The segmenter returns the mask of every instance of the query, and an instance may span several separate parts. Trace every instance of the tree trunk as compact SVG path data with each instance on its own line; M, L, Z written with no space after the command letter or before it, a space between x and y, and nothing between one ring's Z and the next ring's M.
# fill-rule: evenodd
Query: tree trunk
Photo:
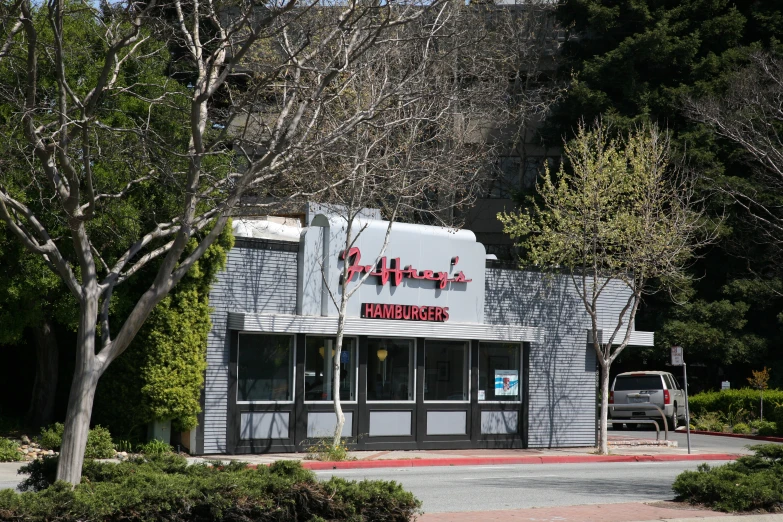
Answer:
M342 432L345 422L345 416L341 406L340 387L340 379L341 373L340 362L343 340L343 335L345 320L346 305L345 303L346 299L343 297L338 323L335 351L333 358L333 377L332 394L334 402L334 409L336 417L336 424L333 441L333 447L337 448L340 444Z
M95 394L100 374L100 366L95 354L95 340L98 299L85 297L80 308L80 321L77 337L77 351L76 364L70 392L56 478L77 485L80 481Z
M33 328L36 358L36 373L29 408L25 418L25 425L36 429L49 424L53 421L54 407L58 376L59 355L56 337L48 320L44 320L41 324Z
M599 453L606 456L608 453L608 409L609 405L608 401L609 393L609 369L602 361L601 370L601 411L600 428Z
M763 421L763 390L761 390L760 393L760 421Z

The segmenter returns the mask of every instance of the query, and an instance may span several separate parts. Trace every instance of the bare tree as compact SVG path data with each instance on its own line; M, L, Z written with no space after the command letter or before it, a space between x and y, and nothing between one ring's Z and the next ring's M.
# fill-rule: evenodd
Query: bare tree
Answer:
M709 125L717 134L739 146L746 154L745 158L748 166L748 175L741 179L730 179L714 180L717 189L729 196L750 215L757 225L753 235L758 237L755 241L772 250L773 259L783 251L783 208L779 203L783 190L783 77L783 60L766 53L755 53L750 56L750 64L734 75L723 95L686 100L685 107L688 114L692 119Z
M537 75L542 45L537 30L544 14L552 14L552 5L542 8L534 1L527 10L498 6L457 6L450 10L431 11L427 16L395 29L390 41L405 42L390 53L387 47L355 78L353 94L325 111L323 130L339 126L344 115L374 104L378 109L373 125L359 128L341 137L330 150L308 165L316 171L346 173L345 183L321 195L334 216L338 217L343 247L341 277L336 287L331 287L324 273L324 283L338 316L331 385L337 423L332 441L335 448L340 442L345 419L341 405L340 388L343 339L349 300L371 275L369 270L357 276L349 272L350 252L368 225L361 212L367 207L379 208L387 224L382 245L362 262L374 268L385 255L394 225L398 220L454 227L459 225L460 210L470 206L486 187L488 168L502 143L493 133L502 128L516 133L519 127L554 101L556 89L529 81L522 86L522 79ZM383 106L372 101L389 77L408 83L406 90ZM442 23L448 36L432 40L422 38L434 22Z
M431 45L444 34L446 13L459 4L444 2L327 3L286 1L267 4L190 0L81 3L52 0L44 4L18 0L2 7L0 68L9 79L0 91L7 115L0 132L17 159L0 170L0 215L8 228L28 249L41 255L79 302L76 365L70 393L57 478L74 484L79 483L95 389L103 372L126 349L149 314L216 239L245 194L255 194L254 205L272 205L314 197L352 181L339 170L306 172L294 168L316 159L361 128L373 128L379 113L393 102L416 103L416 97L402 97L415 75L398 75L379 82L364 103L345 108L338 124L324 125L325 114L336 114L360 73L389 53L399 53L406 40L395 37L395 29L427 17L416 36L417 45ZM112 296L118 286L143 271L151 271L151 281L125 317L113 322ZM146 70L155 59L165 60L167 76ZM88 36L94 45L79 45Z
M644 296L682 282L687 276L685 269L697 250L711 242L714 236L707 231L698 202L694 197L692 177L669 162L669 136L652 126L638 129L624 139L613 138L599 120L590 130L582 123L574 140L564 145L569 167L561 166L556 178L548 171L537 189L542 201L529 210L499 216L506 229L526 250L525 263L545 268L559 267L567 273L575 293L581 300L590 322L591 341L601 367L601 398L600 453L608 454L607 434L609 375L611 365L630 342L638 309ZM620 283L626 290L627 298L614 324L607 322L603 297L613 283Z

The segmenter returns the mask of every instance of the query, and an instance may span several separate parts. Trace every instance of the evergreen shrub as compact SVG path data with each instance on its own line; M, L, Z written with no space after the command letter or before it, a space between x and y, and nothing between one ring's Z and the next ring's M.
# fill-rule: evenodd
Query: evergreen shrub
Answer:
M758 510L777 511L783 508L783 445L767 444L752 446L755 455L741 457L735 462L715 467L702 463L696 471L687 471L680 474L676 479L672 487L679 499L692 503L703 504L711 508L729 512Z
M780 430L777 423L773 422L765 421L761 421L759 425L757 433L762 436L774 436L780 434Z
M689 398L690 414L697 417L710 413L722 415L743 410L758 418L760 402L760 391L748 388L717 391L703 392ZM765 390L763 395L764 401L764 420L775 422L783 431L783 390ZM779 431L773 434L783 434Z
M732 431L733 433L740 434L747 434L751 433L751 430L749 425L744 423L738 423L733 426Z
M85 458L94 459L102 459L114 457L114 445L109 430L99 425L89 430L85 453ZM42 448L49 450L59 451L62 444L62 439L65 426L61 423L56 423L41 430L40 443Z
M36 486L21 494L8 489L0 491L0 521L59 522L122 520L165 520L171 522L206 520L218 522L239 521L303 521L325 520L399 522L412 520L422 504L396 482L376 481L347 481L337 477L320 483L311 471L303 469L299 462L284 461L250 470L245 464L215 465L207 463L188 466L184 458L170 454L159 457L137 458L116 464L91 461L85 461L82 483L74 488L62 482L52 483L57 457L44 459L25 467Z
M44 449L56 451L59 451L62 444L62 439L64 431L64 425L61 423L57 423L42 429L39 441L40 446Z
M14 462L22 460L23 455L18 449L18 445L14 441L4 438L0 438L0 462Z

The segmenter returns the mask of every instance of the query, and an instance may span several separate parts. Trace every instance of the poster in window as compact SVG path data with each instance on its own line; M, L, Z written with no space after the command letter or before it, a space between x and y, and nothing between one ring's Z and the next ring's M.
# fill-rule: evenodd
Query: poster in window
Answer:
M518 396L519 383L518 370L495 370L495 396Z

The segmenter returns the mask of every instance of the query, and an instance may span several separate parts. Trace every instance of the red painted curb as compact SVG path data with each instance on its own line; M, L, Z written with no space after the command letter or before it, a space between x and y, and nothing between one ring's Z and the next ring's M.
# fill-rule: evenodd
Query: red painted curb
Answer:
M740 456L736 454L693 454L689 455L590 455L503 457L483 457L412 459L328 462L324 461L303 461L301 467L312 470L355 469L428 467L521 464L544 464L637 462L666 462L677 461L734 460Z
M756 440L776 442L783 442L783 437L767 436L762 436L746 434L741 434L707 431L691 430L692 434L706 435L721 436L739 438L743 438L752 440Z

